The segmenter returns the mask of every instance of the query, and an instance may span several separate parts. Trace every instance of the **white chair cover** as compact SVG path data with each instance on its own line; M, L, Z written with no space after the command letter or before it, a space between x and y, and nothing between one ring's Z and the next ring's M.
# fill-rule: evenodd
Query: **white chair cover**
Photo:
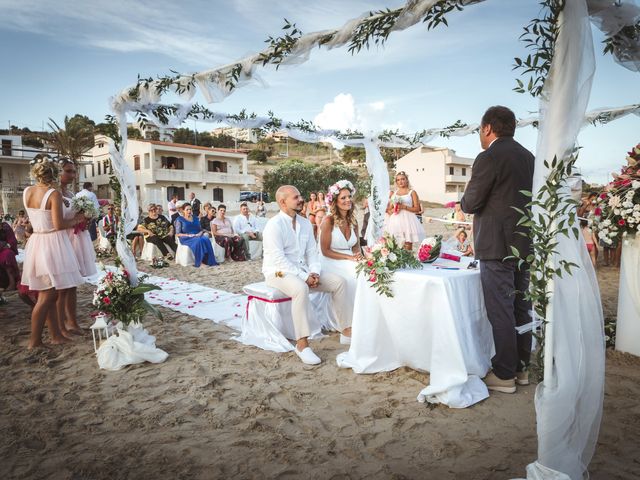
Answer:
M618 301L618 312L615 349L640 356L640 235L623 240L620 275L620 283Z

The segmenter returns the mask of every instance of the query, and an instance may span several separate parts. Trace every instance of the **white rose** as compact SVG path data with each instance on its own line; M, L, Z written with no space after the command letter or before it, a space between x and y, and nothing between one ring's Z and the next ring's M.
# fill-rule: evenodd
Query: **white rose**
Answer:
M388 256L388 258L391 262L395 262L397 259L396 253L390 252Z
M633 189L640 189L640 181L636 180L634 180L631 185L632 185Z
M613 231L609 233L609 237L614 237L618 234L614 231Z
M611 245L613 243L611 239L608 238L604 241L608 244Z
M621 212L619 208L615 208L614 210L614 214L616 215L620 215L620 211Z
M610 198L608 204L609 206L614 208L620 206L621 202L621 200L619 196L615 195L611 197Z
M611 225L611 220L608 219L604 221L603 224L604 226L608 226Z

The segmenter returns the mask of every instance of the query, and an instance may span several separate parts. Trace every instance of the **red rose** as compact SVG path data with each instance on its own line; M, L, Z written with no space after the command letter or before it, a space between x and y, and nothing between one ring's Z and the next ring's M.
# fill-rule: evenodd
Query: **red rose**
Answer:
M107 305L111 304L111 301L109 297L104 297L103 299L103 303Z
M601 193L600 196L601 199L606 199L608 195L606 194L608 193Z
M368 268L369 267L372 267L374 263L373 260L369 260L367 263Z
M597 216L601 216L602 212L602 209L600 207L596 207L594 211L594 215Z
M620 219L618 222L618 225L623 226L627 223L625 221L624 219Z

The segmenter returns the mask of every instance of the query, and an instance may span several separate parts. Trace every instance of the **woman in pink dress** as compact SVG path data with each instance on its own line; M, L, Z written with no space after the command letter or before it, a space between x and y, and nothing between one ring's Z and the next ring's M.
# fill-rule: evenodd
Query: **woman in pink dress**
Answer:
M42 346L42 332L46 320L53 345L70 341L59 331L56 304L58 291L76 287L84 282L66 229L73 227L84 218L81 214L67 221L63 217L63 196L55 188L58 182L60 170L58 165L47 156L39 154L34 159L34 163L31 169L31 176L38 183L25 189L23 195L24 204L33 227L33 233L25 249L25 258L21 283L31 290L39 291L38 298L31 315L31 334L29 342L29 349Z
M89 233L86 228L86 224L80 224L73 228L66 229L80 269L80 273L84 278L97 274L95 262L95 253ZM70 334L83 335L77 320L77 287L59 290L57 303L59 327L64 337ZM72 206L73 194L68 188L75 180L77 172L75 163L64 156L60 161L61 167L60 183L63 200L63 216L66 221L74 218L76 213Z
M403 244L405 249L411 250L414 243L420 243L425 237L424 230L416 215L420 212L421 207L417 193L410 188L408 177L405 172L398 172L395 177L396 191L390 193L389 203L387 207L384 226L384 230L392 235L399 244Z

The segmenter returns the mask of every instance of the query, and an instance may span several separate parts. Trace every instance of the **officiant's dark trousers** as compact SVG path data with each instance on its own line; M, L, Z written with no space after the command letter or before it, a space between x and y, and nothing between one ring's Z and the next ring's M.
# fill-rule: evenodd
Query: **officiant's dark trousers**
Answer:
M530 360L532 333L518 334L515 327L530 323L532 320L529 314L531 303L525 300L522 292L526 292L529 286L529 269L525 265L519 270L516 263L512 261L490 260L480 260L480 266L482 287L488 318L492 326L496 354L492 359L492 370L498 378L505 380L515 378L517 371L522 371L524 367L528 365Z

